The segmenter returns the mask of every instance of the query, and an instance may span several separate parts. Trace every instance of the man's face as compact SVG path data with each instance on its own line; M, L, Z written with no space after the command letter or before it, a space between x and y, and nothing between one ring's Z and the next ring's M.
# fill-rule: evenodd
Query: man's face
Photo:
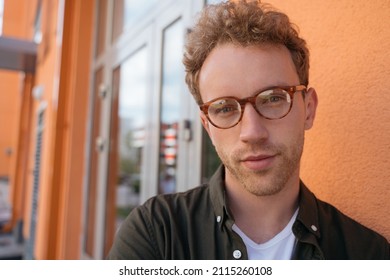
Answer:
M282 119L272 120L265 119L258 114L250 103L246 104L242 119L236 126L228 129L215 128L207 119L205 115L201 113L202 123L209 135L221 160L226 167L226 186L243 187L251 193L257 196L273 195L279 192L289 183L299 181L299 165L304 143L304 131L311 128L314 120L317 103L317 98L314 89L309 89L304 99L301 93L294 93L293 105L289 114ZM242 47L228 44L215 47L205 61L200 72L199 85L203 102L226 96L233 96L241 99L251 96L262 90L277 86L294 86L299 85L299 79L289 52L284 46L258 46Z

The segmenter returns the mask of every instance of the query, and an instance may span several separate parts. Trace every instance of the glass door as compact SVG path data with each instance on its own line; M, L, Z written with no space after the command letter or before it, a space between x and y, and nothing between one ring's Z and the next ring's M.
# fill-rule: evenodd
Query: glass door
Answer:
M132 209L140 204L141 183L143 168L145 142L146 138L148 111L148 70L147 47L144 46L133 54L113 70L112 81L112 105L110 131L110 143L106 209L106 230L104 254L107 255L110 248L116 231Z
M99 7L106 7L106 15L98 18L98 28L105 32L97 32L98 53L95 58L94 69L95 95L105 96L97 99L92 107L90 131L91 145L97 138L95 147L91 147L88 164L89 172L87 176L85 206L85 222L83 250L85 258L103 259L108 254L117 231L123 221L133 209L155 195L187 190L199 184L201 175L201 126L197 108L184 82L184 68L181 61L185 34L195 3L201 0L175 1L159 1L151 0L142 8L142 1L120 0L111 1L101 0ZM133 19L126 18L134 15Z
M179 136L179 132L181 128L182 111L184 95L183 89L184 69L181 62L182 56L182 52L177 50L183 49L184 40L183 25L183 20L180 18L163 30L162 72L160 122L160 136L159 169L159 177L158 194L172 193L176 191L178 168L177 163L180 141Z

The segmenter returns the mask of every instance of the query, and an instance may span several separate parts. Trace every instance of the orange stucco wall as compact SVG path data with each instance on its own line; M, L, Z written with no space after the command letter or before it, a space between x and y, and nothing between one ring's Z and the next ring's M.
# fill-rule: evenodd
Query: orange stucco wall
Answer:
M1 96L0 109L0 122L2 127L2 131L0 139L0 176L8 177L12 171L11 166L15 158L17 141L18 125L23 84L23 75L19 72L0 69L0 92ZM27 4L26 9L20 9L20 7L6 3L7 7L3 15L3 21L2 36L15 37L15 38L24 39L28 38L27 26L27 17L29 9L31 10L30 3L31 5L35 1L31 1ZM6 152L11 151L11 153Z
M390 241L390 77L390 1L376 0L371 1L355 0L329 1L317 0L269 0L268 2L289 15L291 20L298 25L302 36L307 40L311 53L310 85L316 89L319 97L319 104L316 121L312 130L307 133L302 169L302 178L311 189L322 199L330 202L350 216L381 233Z
M9 177L10 173L10 166L14 158L16 150L17 127L18 119L18 111L20 104L21 78L19 73L5 70L0 70L0 95L1 93L0 112L1 133L0 142L0 177Z

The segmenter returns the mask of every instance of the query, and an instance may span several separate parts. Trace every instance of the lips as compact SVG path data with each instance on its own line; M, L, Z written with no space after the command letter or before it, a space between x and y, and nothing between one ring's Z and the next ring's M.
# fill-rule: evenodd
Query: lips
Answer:
M245 157L241 162L242 162L244 166L252 170L256 171L260 171L265 170L271 167L276 157L277 156L273 154L271 155L266 154L263 154L259 155L253 155Z

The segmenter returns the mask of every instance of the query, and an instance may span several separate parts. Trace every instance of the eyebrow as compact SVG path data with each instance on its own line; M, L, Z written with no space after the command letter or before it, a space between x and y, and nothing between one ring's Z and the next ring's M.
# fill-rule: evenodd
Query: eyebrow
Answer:
M258 94L267 90L276 89L278 88L281 89L289 88L298 86L300 84L292 86L288 84L284 85L282 85L278 84L280 85L266 87L256 91L251 95L249 96L256 96Z
M246 97L242 98L238 98L234 96L230 95L231 96L223 96L219 98L211 99L213 100L217 100L223 98L232 98L239 99L239 100L248 98L253 97L265 91L273 89L278 89L276 88L283 89L293 87L295 86L285 85L286 86L280 85L276 85L278 86L271 86L265 87L261 89L255 91L250 95ZM205 103L207 103L206 101Z
M298 82L298 85L290 86L292 85L284 85L270 86L254 91L254 93L253 94L243 98L239 98L235 96L231 95L224 96L218 97L202 103L202 104L198 105L201 106L204 104L205 104L216 101L220 99L228 98L232 98L238 100L244 100L255 96L261 93L262 92L273 89L278 89L276 88L283 89L290 88L300 86Z

